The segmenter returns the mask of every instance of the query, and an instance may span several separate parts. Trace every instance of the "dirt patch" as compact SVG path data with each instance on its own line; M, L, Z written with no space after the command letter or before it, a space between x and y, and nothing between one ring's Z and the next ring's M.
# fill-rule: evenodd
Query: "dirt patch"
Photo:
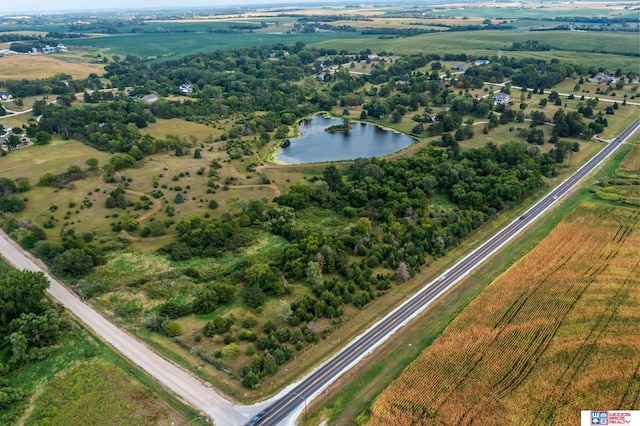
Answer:
M42 164L48 160L40 159L32 159L32 162L37 165Z

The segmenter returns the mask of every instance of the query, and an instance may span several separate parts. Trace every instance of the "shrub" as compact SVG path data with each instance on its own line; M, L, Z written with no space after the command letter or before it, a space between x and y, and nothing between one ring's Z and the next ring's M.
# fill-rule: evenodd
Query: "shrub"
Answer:
M182 334L182 330L180 325L177 321L171 320L164 325L164 331L167 336L172 337L180 336Z

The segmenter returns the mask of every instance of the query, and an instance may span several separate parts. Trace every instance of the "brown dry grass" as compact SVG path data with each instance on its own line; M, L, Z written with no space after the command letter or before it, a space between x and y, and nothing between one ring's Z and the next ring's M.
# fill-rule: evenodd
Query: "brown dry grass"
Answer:
M640 370L640 312L637 308L640 297L640 211L610 206L583 205L557 227L540 245L492 283L448 328L374 403L369 425L486 424L578 424L580 410L595 406L610 409L638 409L638 377Z
M51 56L37 55L32 56L22 55L13 55L0 58L0 80L5 79L34 79L50 77L58 73L66 73L77 79L86 78L90 73L101 73L99 68L83 64L66 62Z
M195 137L200 140L207 138L208 136L219 137L223 132L220 130L201 124L187 121L175 118L176 119L158 119L142 131L143 134L149 134L155 138L164 139L169 134L178 136L182 138Z

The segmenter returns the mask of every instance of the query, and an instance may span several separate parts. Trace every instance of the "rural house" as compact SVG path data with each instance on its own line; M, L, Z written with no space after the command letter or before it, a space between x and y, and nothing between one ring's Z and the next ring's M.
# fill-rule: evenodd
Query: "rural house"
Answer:
M495 94L492 98L495 104L507 104L510 100L510 96L507 94L500 92Z

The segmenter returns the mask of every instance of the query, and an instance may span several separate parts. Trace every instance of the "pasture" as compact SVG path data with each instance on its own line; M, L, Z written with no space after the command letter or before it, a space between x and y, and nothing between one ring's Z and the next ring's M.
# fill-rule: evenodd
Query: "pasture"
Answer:
M509 424L556 423L560 421L579 422L579 411L587 407L637 408L634 383L640 358L640 336L630 324L640 322L640 315L636 307L639 302L640 210L584 203L579 207L533 250L486 288L441 335L374 403L368 424L456 424L464 421L488 424Z

